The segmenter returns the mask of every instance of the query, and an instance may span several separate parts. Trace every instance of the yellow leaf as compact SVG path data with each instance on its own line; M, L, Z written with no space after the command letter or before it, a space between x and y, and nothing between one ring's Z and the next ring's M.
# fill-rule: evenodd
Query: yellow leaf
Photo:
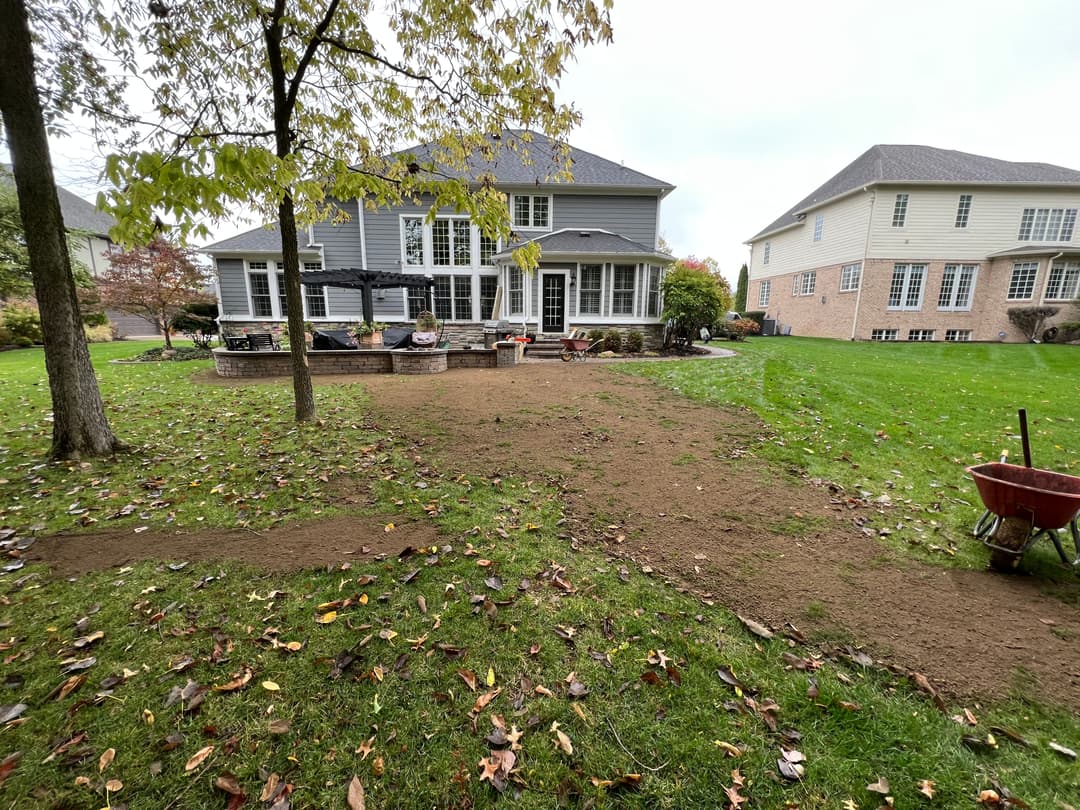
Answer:
M493 667L489 666L489 668L486 679L486 683L488 687L494 686L495 682L495 675Z
M185 772L189 772L200 766L214 750L214 746L210 745L201 749L189 759L185 765Z
M268 680L262 682L262 686L265 690L275 692L280 690L280 686L276 682Z
M338 615L336 611L331 611L316 617L316 622L322 624L329 624L333 622L337 619Z
M143 709L143 719L147 725L153 725L155 721L155 717L152 711L148 709Z
M736 746L728 742L720 740L714 740L714 744L722 750L723 750L726 755L734 758L742 755L742 750Z
M364 605L368 604L369 598L366 593L362 593L358 600L359 604Z
M391 523L386 524L384 527L384 532L388 533L391 532L395 529L395 524L391 522Z

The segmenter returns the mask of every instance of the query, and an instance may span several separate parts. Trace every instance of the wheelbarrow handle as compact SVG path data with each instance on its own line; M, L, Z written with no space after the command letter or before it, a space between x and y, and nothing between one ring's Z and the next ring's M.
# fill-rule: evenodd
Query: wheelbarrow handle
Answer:
M1020 408L1018 412L1020 427L1022 447L1024 458L1024 463L1026 467L1031 468L1032 464L1026 409Z

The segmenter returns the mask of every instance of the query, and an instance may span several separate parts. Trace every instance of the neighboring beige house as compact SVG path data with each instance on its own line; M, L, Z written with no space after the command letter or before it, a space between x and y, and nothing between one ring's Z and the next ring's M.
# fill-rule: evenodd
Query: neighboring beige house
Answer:
M1062 308L1057 320L1067 319L1068 302L1080 295L1080 243L1076 228L1080 199L1080 171L1039 163L1016 163L955 151L915 145L876 145L752 238L747 308L763 310L783 329L795 335L878 340L1017 341L1025 339L1006 317L1008 308L1043 304Z

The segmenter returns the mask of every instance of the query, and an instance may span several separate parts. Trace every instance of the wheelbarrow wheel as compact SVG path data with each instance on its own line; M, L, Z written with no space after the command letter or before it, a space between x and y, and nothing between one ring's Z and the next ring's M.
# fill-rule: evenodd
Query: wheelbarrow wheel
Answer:
M1004 573L1011 573L1015 572L1019 565L1021 559L1021 555L1016 555L995 549L991 549L989 564L993 570Z
M570 362L573 358L573 353L568 350L564 350L560 355L560 359L564 362Z

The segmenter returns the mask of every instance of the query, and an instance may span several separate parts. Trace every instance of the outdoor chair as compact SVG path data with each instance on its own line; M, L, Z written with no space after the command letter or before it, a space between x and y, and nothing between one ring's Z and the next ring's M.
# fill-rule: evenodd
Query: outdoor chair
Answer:
M249 333L247 336L250 351L275 351L280 349L280 345L274 343L273 336L269 333Z
M225 345L227 350L232 351L248 351L251 347L246 335L242 336L224 336Z

